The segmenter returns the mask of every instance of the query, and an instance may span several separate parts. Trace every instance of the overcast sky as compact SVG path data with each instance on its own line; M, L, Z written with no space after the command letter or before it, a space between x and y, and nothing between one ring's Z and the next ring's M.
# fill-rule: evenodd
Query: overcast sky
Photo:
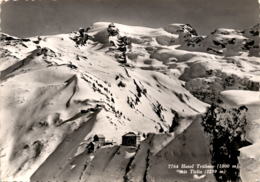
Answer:
M198 32L202 34L209 33L218 27L235 28L243 28L251 26L259 22L259 6L257 0L58 0L54 1L48 0L39 0L27 2L23 0L13 1L2 3L1 12L1 28L3 32L22 37L70 32L81 26L85 27L90 25L94 22L101 21L105 21L121 23L131 25L138 25L152 27L161 27L171 23L188 23L195 27Z

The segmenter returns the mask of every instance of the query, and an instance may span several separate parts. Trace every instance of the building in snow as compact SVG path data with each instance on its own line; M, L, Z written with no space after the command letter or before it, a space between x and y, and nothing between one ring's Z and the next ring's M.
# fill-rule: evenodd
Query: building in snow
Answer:
M135 134L134 132L130 132L126 133L126 134L122 136L122 145L127 146L135 146L139 145L140 141L140 136Z
M97 143L102 146L103 145L105 144L105 136L101 134L97 134L93 137L93 141Z

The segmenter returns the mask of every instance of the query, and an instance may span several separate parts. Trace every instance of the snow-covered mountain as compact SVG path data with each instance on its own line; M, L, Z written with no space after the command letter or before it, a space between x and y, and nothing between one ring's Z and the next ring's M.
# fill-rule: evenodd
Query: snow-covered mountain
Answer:
M157 29L114 24L119 34L111 36L108 31L109 22L97 22L87 32L88 39L85 45L77 45L75 39L76 33L36 37L22 39L4 34L0 34L0 125L1 179L9 181L17 180L32 181L148 181L216 181L212 173L202 175L194 173L183 174L182 170L171 169L168 164L211 164L210 141L201 124L201 114L205 113L210 103L220 101L229 106L235 107L243 105L248 106L248 118L247 139L254 144L241 149L240 172L243 181L250 182L256 179L260 180L260 171L259 134L260 118L258 112L260 108L259 84L260 80L259 35L259 24L246 30L217 29L208 36L200 36L190 25L174 24ZM121 137L128 132L134 132L140 135L141 143L135 148L121 146ZM86 150L92 144L93 136L103 134L110 145L99 147L92 152ZM131 44L123 45L121 38L125 36Z

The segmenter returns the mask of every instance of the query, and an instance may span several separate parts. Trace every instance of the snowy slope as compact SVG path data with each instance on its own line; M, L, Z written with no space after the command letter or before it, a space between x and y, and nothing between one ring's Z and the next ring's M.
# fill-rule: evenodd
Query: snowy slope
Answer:
M234 89L247 90L256 90L260 79L259 74L259 62L256 33L256 26L243 32L235 30L220 29L207 36L198 36L196 32L190 25L178 24L169 25L163 28L156 29L115 24L119 31L120 36L127 36L132 43L127 53L127 65L118 62L119 52L111 45L109 41L117 41L118 37L109 37L107 32L108 22L98 22L93 25L89 32L92 37L85 46L77 46L71 38L74 34L63 34L21 39L4 34L0 36L1 59L0 64L0 122L1 178L5 180L31 180L49 179L62 180L66 179L83 181L90 178L94 181L104 178L121 181L125 178L138 177L133 181L143 181L143 176L159 181L167 174L161 173L157 174L158 169L152 164L165 159L163 163L165 168L170 161L165 158L166 153L181 145L178 141L190 145L196 141L201 146L198 151L192 146L174 152L169 155L174 156L182 150L187 154L187 158L194 162L190 156L195 156L196 162L210 163L208 148L208 140L200 128L199 141L191 133L187 136L191 141L177 139L194 128L199 128L197 115L205 112L209 102L216 101L222 91ZM140 147L136 152L120 146L121 136L130 131L142 134L153 133L141 143ZM87 153L84 149L95 134L103 134L107 140L115 142L115 146L98 149L94 156ZM175 132L168 134L174 120L177 112L181 117L180 124ZM146 161L135 161L138 157L143 160L148 156L152 166L149 173L141 170L146 170ZM161 135L165 136L151 148L150 143ZM135 169L129 168L129 160L140 168ZM176 173L168 176L169 182L173 177L181 180ZM198 181L205 179L194 176L186 177ZM210 175L205 177L209 180L215 180ZM101 158L105 154L112 158ZM216 40L222 43L216 47ZM107 171L100 177L100 171ZM148 155L147 150L154 151ZM118 156L114 156L116 152L120 152ZM186 161L172 161L179 163ZM115 175L110 177L111 171Z

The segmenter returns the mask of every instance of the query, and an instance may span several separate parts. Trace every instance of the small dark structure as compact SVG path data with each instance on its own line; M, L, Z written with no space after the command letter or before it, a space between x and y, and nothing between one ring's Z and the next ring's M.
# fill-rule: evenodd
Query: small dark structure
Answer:
M94 140L93 141L101 145L104 145L105 143L105 136L101 134L98 134L93 137Z
M115 145L116 143L112 141L109 140L105 142L104 145Z
M127 146L134 146L134 147L138 145L140 141L140 136L137 135L133 132L129 132L122 136L122 145Z

